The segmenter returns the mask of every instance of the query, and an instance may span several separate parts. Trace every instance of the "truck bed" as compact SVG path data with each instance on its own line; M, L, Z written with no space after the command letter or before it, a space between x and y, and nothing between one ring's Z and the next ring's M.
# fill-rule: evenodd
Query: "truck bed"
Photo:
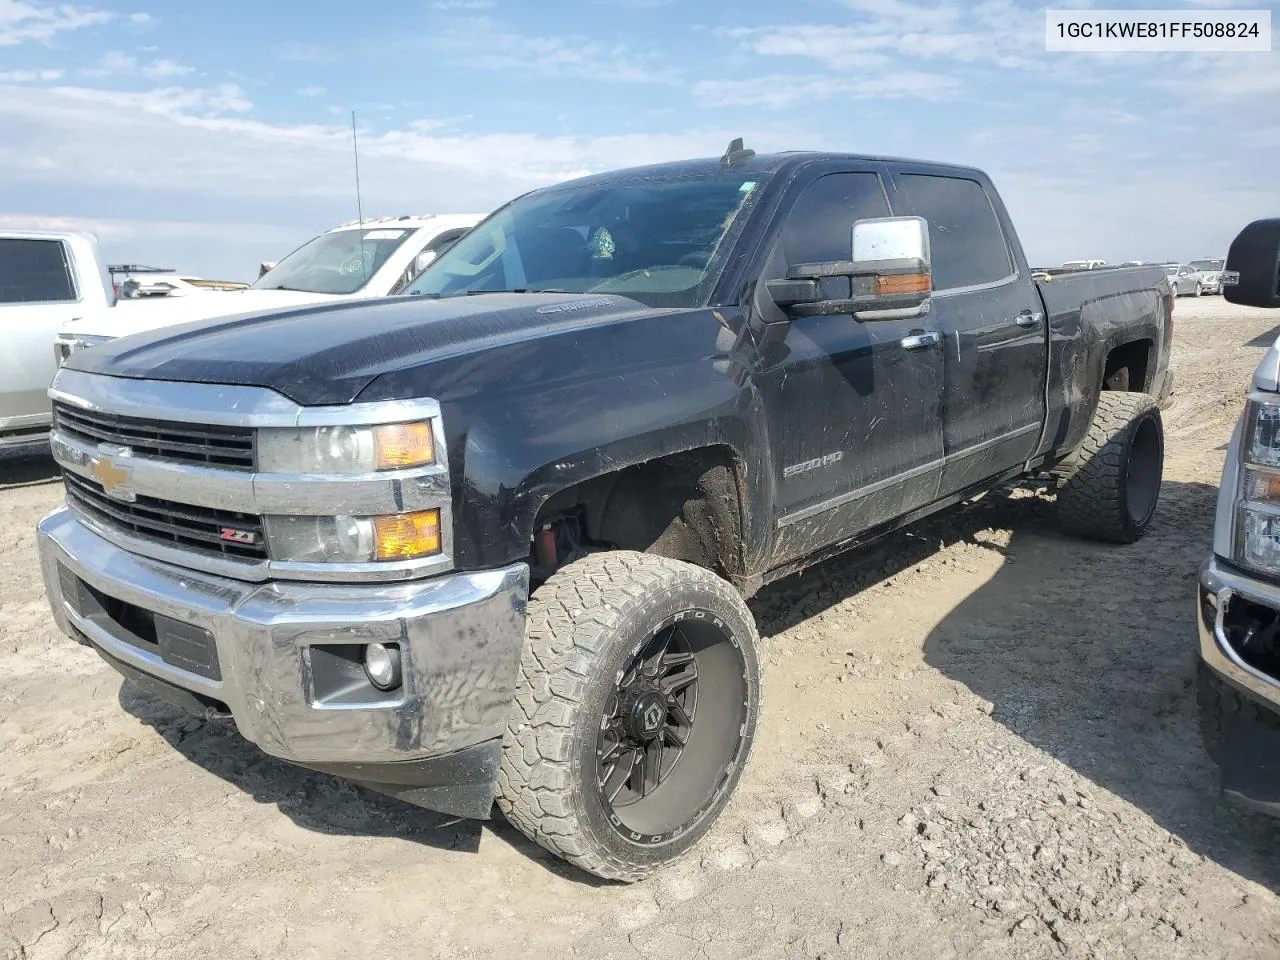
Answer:
M1049 360L1046 427L1040 452L1074 448L1083 438L1093 413L1098 381L1105 378L1106 355L1116 346L1139 339L1146 344L1145 356L1134 359L1140 374L1126 388L1160 396L1167 391L1167 384L1156 382L1167 368L1172 329L1173 293L1163 269L1157 266L1133 267L1069 272L1036 282L1046 313L1049 341Z

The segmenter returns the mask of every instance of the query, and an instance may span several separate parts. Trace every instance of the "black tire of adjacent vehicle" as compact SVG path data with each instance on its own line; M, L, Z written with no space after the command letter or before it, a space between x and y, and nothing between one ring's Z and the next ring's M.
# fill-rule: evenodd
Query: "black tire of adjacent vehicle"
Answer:
M1086 438L1065 467L1065 478L1058 491L1058 510L1061 523L1067 531L1088 538L1124 544L1136 542L1147 530L1157 506L1163 469L1164 447L1162 418L1154 398L1144 393L1103 391Z
M728 583L704 569L680 561L628 551L594 554L560 569L530 598L526 642L519 670L516 701L506 732L496 803L509 822L539 845L590 873L611 880L635 882L687 852L714 823L735 790L754 738L761 697L755 623L740 595ZM612 822L598 777L598 739L614 687L629 660L662 626L690 611L702 611L722 625L734 658L740 653L742 692L731 732L718 737L733 746L731 759L718 771L695 818L664 841L632 842L626 829ZM715 706L717 698L699 693L695 726Z
M1200 729L1206 753L1215 764L1221 765L1226 732L1229 725L1238 718L1249 723L1257 723L1274 728L1280 728L1280 717L1242 695L1197 657L1197 695Z

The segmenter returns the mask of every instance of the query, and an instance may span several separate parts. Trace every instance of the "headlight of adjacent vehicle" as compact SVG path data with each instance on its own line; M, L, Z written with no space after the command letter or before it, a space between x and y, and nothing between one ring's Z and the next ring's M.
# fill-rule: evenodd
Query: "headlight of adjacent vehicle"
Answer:
M259 471L271 473L325 475L353 475L430 465L435 462L435 447L432 420L405 423L362 426L343 425L302 428L262 428L258 434L257 460Z
M1243 564L1271 573L1280 573L1280 396L1273 401L1251 398L1246 407L1241 444L1242 465L1238 506L1236 510L1235 558Z
M369 563L419 559L441 553L440 510L433 509L414 513L371 517L269 516L265 518L265 532L272 561L323 563Z

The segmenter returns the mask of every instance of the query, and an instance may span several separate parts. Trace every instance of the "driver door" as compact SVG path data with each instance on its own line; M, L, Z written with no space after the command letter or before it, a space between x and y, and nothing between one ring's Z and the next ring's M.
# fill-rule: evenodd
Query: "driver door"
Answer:
M929 314L906 320L857 321L850 315L786 318L764 291L765 281L783 277L794 264L849 260L852 254L852 227L856 220L893 215L885 190L886 174L880 165L871 163L819 174L800 188L770 250L756 296L756 307L769 322L786 324L784 349L772 352L760 377L769 424L775 499L775 566L853 537L936 499L943 454L942 414L943 358L938 335Z

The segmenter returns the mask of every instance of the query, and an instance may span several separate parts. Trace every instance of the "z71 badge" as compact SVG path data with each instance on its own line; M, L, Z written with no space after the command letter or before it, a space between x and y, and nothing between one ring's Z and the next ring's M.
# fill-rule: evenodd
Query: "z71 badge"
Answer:
M784 480L801 474L832 465L842 460L843 456L843 451L836 451L827 455L785 467L783 473Z

